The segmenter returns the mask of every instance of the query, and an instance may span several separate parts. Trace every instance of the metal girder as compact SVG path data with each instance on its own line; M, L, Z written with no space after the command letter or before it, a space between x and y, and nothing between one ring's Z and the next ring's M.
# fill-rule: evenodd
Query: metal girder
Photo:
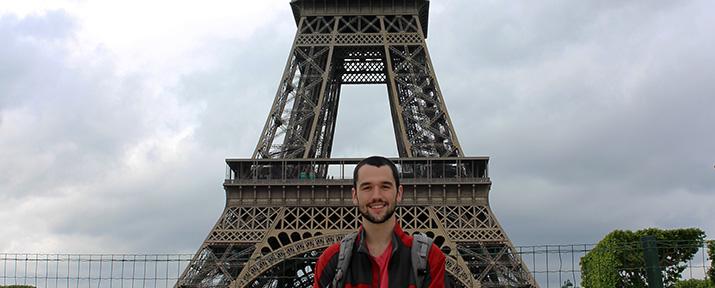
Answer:
M315 259L323 249L360 225L360 215L351 202L350 190L351 172L345 170L361 160L356 158L329 158L325 159L236 159L226 160L231 172L224 185L227 196L227 206L202 246L177 283L178 287L303 287L312 279ZM403 199L395 214L404 230L409 233L420 232L429 235L448 257L446 265L447 272L455 287L538 287L535 281L489 207L487 199L490 185L487 170L488 158L483 157L394 158L404 186ZM317 175L313 178L302 177L291 172L291 168L320 173L318 169L328 166L335 168L337 178Z
M360 223L360 218L355 209L349 206L327 207L310 206L296 207L237 207L227 209L199 252L177 283L178 287L229 287L263 287L261 278L270 279L291 276L295 279L313 276L310 268L301 275L294 274L299 270L313 265L321 250L341 239L343 235L356 229ZM402 206L395 212L402 226L408 233L421 232L433 237L438 245L448 256L447 272L459 283L458 287L537 287L526 267L491 213L489 207L477 205L437 205L433 206ZM288 268L282 266L287 261L295 261L295 257L301 258L303 262L292 263ZM228 243L240 243L241 246Z
M230 171L224 184L227 197L225 210L178 281L176 287L311 287L316 259L322 250L359 226L361 219L350 198L351 178L345 178L347 165L355 165L360 159L331 159L331 153L342 84L386 84L397 148L400 158L395 159L403 180L405 197L395 213L405 231L427 233L447 256L446 268L449 281L456 287L539 287L489 207L488 194L491 183L488 177L487 158L464 157L437 81L425 40L428 0L384 1L372 0L324 1L296 0L291 2L296 14L297 32L271 108L251 160L227 160ZM340 168L341 178L334 180L328 169Z
M273 105L254 153L253 158L325 158L330 157L341 84L387 84L396 141L400 157L438 157L463 156L432 67L418 18L414 15L393 15L385 16L373 15L369 16L324 16L304 17L300 22L293 45L291 55Z

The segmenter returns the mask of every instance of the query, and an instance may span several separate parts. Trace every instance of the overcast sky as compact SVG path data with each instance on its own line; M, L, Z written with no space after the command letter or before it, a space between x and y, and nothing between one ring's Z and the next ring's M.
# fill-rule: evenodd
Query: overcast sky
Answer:
M251 156L273 99L296 30L287 0L235 1L187 4L182 1L52 1L0 1L0 252L107 252L194 253L221 213L225 199L221 184L225 173L224 158ZM595 243L613 229L699 227L715 238L715 31L715 2L708 0L658 1L435 1L431 3L428 46L453 124L467 156L490 156L491 206L505 230L516 245ZM385 86L344 86L333 157L361 157L373 154L396 155Z

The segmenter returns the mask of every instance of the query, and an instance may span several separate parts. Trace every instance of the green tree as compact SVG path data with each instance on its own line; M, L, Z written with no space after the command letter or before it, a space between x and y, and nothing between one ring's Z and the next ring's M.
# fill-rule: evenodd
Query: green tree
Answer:
M707 245L708 255L711 261L709 270L708 271L708 276L714 287L715 285L715 240L709 240L711 241L707 241Z
M647 288L647 282L643 252L640 240L643 236L656 236L659 258L659 265L662 270L663 282L666 287L673 287L680 278L680 274L686 267L686 263L699 249L702 245L706 234L701 230L696 228L665 230L650 228L637 231L631 231L615 230L604 237L591 251L581 258L582 278L582 286L590 288L603 288L622 287Z
M675 283L674 288L715 288L715 285L714 285L707 280L693 279L688 279L690 280L679 281Z

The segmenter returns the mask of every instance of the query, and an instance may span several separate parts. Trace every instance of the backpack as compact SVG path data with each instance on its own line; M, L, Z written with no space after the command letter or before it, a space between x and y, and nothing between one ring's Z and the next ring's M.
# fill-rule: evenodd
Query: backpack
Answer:
M411 260L413 273L416 278L416 288L422 288L424 285L425 278L428 273L427 262L428 254L434 240L422 233L416 233L413 237L413 241L411 249ZM344 284L343 277L349 266L353 248L358 232L353 232L348 234L341 240L336 273L330 286L332 288L338 288L343 287Z

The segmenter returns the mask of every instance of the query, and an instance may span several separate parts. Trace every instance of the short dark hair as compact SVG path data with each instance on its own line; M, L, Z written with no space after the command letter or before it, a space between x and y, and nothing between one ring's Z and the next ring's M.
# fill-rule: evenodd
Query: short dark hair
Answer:
M357 187L358 170L364 165L368 165L372 166L379 167L386 165L391 169L395 184L396 187L399 187L400 184L399 175L396 165L390 160L384 157L380 156L370 156L360 161L355 168L353 172L353 186Z

